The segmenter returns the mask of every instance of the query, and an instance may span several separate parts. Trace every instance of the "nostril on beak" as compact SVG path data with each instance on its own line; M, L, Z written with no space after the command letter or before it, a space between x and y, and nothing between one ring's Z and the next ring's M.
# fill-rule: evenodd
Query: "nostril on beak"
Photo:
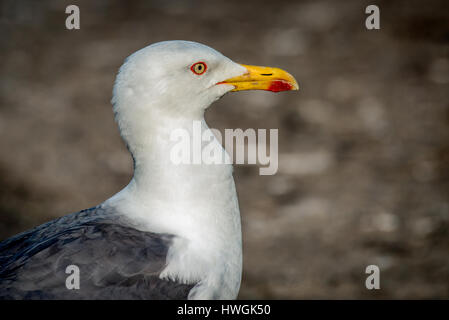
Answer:
M265 74L260 74L263 76L271 76L272 74L273 73L269 73Z

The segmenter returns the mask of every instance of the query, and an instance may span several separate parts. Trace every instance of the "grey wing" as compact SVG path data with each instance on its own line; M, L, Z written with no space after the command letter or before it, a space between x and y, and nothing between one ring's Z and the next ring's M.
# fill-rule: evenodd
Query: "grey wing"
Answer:
M187 299L189 292L196 284L183 284L158 278L165 266L167 253L173 239L172 235L143 232L109 217L100 216L93 208L90 212L85 211L58 219L0 243L0 299Z

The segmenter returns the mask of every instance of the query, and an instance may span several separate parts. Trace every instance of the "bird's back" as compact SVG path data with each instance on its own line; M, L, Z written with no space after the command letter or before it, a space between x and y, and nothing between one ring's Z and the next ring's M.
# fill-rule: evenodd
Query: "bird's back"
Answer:
M118 215L97 207L62 217L15 236L0 243L0 299L186 299L190 290L196 284L183 284L160 279L159 275L165 266L167 252L174 236L140 231L134 228ZM71 276L74 269L79 270L79 288L66 287L66 279Z

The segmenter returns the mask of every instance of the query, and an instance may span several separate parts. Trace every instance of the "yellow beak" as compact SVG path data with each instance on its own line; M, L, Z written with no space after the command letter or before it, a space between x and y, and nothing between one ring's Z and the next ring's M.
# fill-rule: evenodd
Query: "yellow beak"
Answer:
M228 79L219 83L230 84L236 87L231 91L254 90L265 90L275 92L294 90L298 90L299 88L298 84L294 77L284 70L277 68L258 66L245 65L241 65L246 68L248 72L240 76Z

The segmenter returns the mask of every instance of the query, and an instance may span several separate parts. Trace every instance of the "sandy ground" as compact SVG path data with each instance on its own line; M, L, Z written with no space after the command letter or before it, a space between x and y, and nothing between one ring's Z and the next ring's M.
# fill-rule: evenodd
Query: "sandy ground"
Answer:
M301 91L288 93L246 92L227 95L207 111L207 120L212 128L279 128L279 172L273 176L260 176L256 165L244 165L234 168L242 215L244 246L244 271L240 299L355 298L449 298L449 7L447 1L376 1L381 10L381 30L367 31L364 24L367 1L197 1L76 1L81 10L81 30L65 30L65 7L74 1L1 1L0 26L0 240L58 216L96 205L124 187L132 176L132 163L114 122L110 102L112 86L118 67L129 54L153 42L172 39L194 40L213 47L237 62L283 67L299 80ZM381 290L365 289L365 267L372 263L381 268Z

